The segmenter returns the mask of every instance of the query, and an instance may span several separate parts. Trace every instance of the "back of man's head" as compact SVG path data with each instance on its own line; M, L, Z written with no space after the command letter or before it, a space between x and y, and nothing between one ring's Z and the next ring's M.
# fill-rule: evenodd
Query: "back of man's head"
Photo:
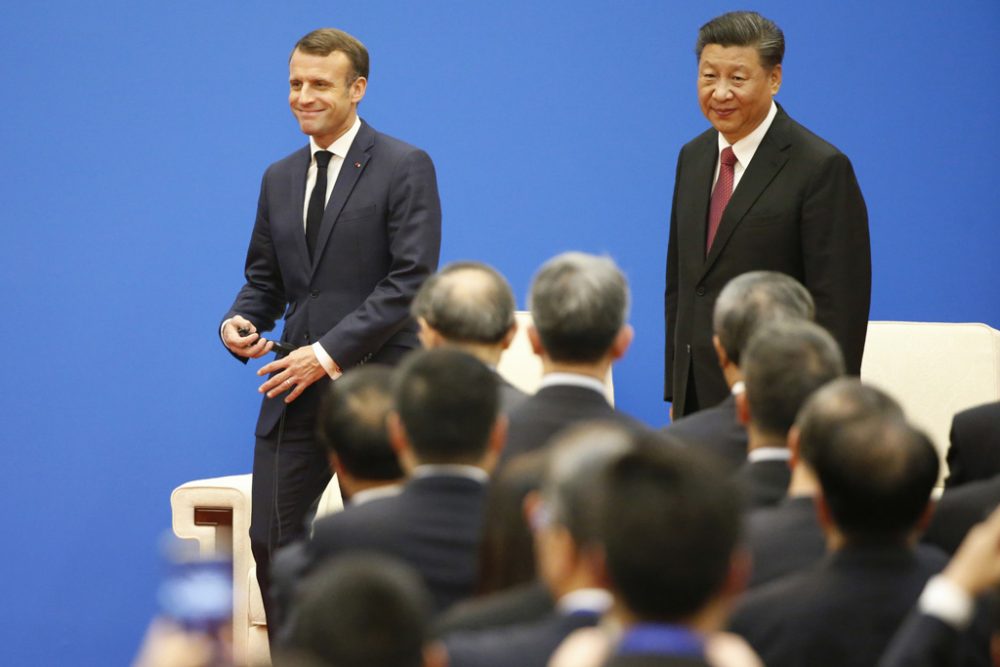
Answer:
M874 418L904 418L903 410L893 398L878 388L863 384L856 378L843 377L830 382L814 392L802 407L795 423L799 433L798 457L810 467L814 469L817 453L830 448L837 433L844 426L859 420Z
M608 353L626 321L629 305L629 290L625 276L611 259L578 252L569 252L554 257L545 263L534 277L529 298L529 304L535 329L548 356L555 362L592 363L600 360Z
M837 344L823 328L810 322L786 320L759 327L752 337L742 358L742 369L745 379L746 399L749 405L751 425L762 433L784 440L802 405L816 389L844 373L844 361Z
M813 320L816 311L812 297L803 285L793 278L783 273L770 271L755 271L742 274L728 282L717 298L713 314L713 330L730 361L739 367L742 354L752 335L761 324L787 319Z
M430 600L420 577L409 565L381 554L360 552L345 555L327 564L304 581L296 607L297 612L285 647L294 657L286 661L276 660L276 665L293 665L300 654L324 664L339 667L420 667L423 663L423 654L431 608Z
M411 352L398 369L394 390L395 407L414 455L420 463L478 463L485 454L498 415L498 383L494 373L474 357L453 348Z
M916 528L926 509L939 472L938 455L927 436L896 416L879 415L842 425L828 445L815 452L813 465L822 489L823 501L833 522L850 542L902 542Z
M317 426L319 438L329 452L335 454L344 468L359 480L394 480L403 476L397 457L389 441L386 420L393 406L392 392L393 372L385 366L372 365L351 369L331 385L322 403Z
M630 612L641 621L676 623L687 622L724 594L740 532L740 498L732 480L697 452L667 445L657 434L644 434L635 448L609 466L604 481L604 496L607 500L602 522L608 569L613 589Z
M515 302L509 283L500 273L486 264L475 262L455 262L444 267L425 281L412 302L411 312L414 317L423 320L448 342L459 344L495 345L502 342L515 322Z

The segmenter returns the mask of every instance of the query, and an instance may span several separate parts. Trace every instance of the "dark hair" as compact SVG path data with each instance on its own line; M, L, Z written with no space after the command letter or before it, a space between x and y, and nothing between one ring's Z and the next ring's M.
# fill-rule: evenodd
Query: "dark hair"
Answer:
M624 276L612 259L578 252L568 252L557 256L546 262L534 277L529 298L533 323L548 355L556 362L595 362L607 353L626 320L629 303L628 285Z
M412 567L396 559L374 552L356 552L343 555L324 565L302 583L296 607L297 612L287 637L287 650L317 658L324 664L340 667L420 667L423 663L423 647L427 637L431 606L429 596L420 577Z
M477 262L456 262L448 265L426 280L416 295L411 306L411 312L414 317L421 317L447 340L460 343L496 344L503 340L515 321L515 302L510 286L504 277L490 266Z
M704 24L699 30L695 50L696 57L700 60L703 49L710 44L717 44L724 47L736 46L741 47L751 46L756 48L762 66L769 70L782 63L785 49L784 35L781 29L772 21L755 12L743 11L736 11L721 15Z
M780 318L812 320L815 315L814 302L807 289L792 277L779 272L769 271L754 271L739 275L728 282L719 295L715 303L713 315L713 329L731 362L739 366L742 353L756 328L763 323L775 321Z
M498 414L498 384L495 373L469 354L453 349L438 349L412 352L399 368L394 391L395 404L415 455L423 463L476 463L484 454Z
M845 424L837 431L829 446L816 451L813 465L834 522L849 541L882 542L904 540L924 512L938 477L939 463L937 453L926 435L897 417L876 416Z
M512 457L498 472L491 482L487 494L483 533L479 551L479 575L477 595L493 593L535 580L536 573L533 535L524 515L523 507L525 497L531 492L539 489L547 458L547 449L539 449Z
M732 480L698 452L666 444L658 434L649 433L641 437L635 450L625 454L607 470L603 487L607 499L602 529L612 585L629 610L642 621L675 622L683 620L702 609L718 591L728 575L732 555L738 543L740 531L740 498Z
M331 28L322 28L310 32L298 41L292 51L293 56L296 50L312 55L325 56L337 51L344 53L351 63L354 75L348 82L348 86L359 77L368 78L369 74L369 55L367 49L358 39L343 31Z
M321 404L317 425L319 439L328 451L335 453L345 468L351 473L362 479L373 480L397 479L403 476L397 457L389 442L386 419L392 408L392 371L385 366L371 365L351 369L330 386Z
M858 378L844 377L831 381L813 393L801 409L795 423L799 431L799 455L810 467L814 466L817 453L831 447L834 438L842 426L861 419L876 417L903 419L904 415L901 407L892 397L875 387L862 384Z
M815 390L845 372L843 357L835 341L822 327L807 321L784 320L761 326L752 337L744 353L741 367L745 380L746 397L750 408L751 422L762 431L777 436L785 436L794 422L800 408Z

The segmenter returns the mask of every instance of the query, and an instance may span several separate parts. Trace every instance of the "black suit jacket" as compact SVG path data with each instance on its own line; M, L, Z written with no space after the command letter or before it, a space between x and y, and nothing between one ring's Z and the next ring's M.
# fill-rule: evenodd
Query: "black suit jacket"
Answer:
M676 438L681 442L710 453L732 473L746 464L748 437L746 429L737 419L735 398L731 393L727 398L717 405L678 419L663 429L665 433Z
M567 636L575 630L596 625L600 617L597 613L580 613L568 614L553 612L541 620L536 622L481 631L456 633L445 638L444 643L449 655L449 667L545 667L551 656Z
M589 420L612 420L636 429L646 429L642 423L612 407L603 395L589 388L569 385L554 385L542 388L509 414L509 425L507 441L503 456L505 461L516 455L541 448L558 432L570 425Z
M984 520L990 512L1000 504L1000 475L992 479L968 483L956 488L946 490L938 502L930 523L923 537L925 542L938 546L953 555L970 529L976 524Z
M795 122L780 108L726 207L712 249L705 257L707 218L715 168L718 158L718 133L712 128L682 147L677 164L668 247L665 300L666 337L665 352L665 400L673 400L675 417L684 415L688 378L692 373L701 408L722 402L728 391L711 341L713 304L722 288L733 278L748 271L769 270L785 273L802 282L814 296L817 322L829 329L843 350L848 371L859 375L870 304L871 266L867 211L849 159L834 147Z
M736 475L737 482L742 487L746 508L753 509L777 505L787 494L791 473L788 460L764 460L755 462L746 462Z
M462 631L477 631L500 627L536 622L552 613L554 605L550 592L541 582L535 581L485 596L464 600L454 605L435 621L435 635L439 636Z
M731 629L746 638L768 667L870 667L876 663L919 596L927 580L942 569L947 562L945 555L916 551L902 547L847 547L831 554L816 567L778 580L748 593L731 616Z
M698 658L650 654L630 654L628 655L614 655L605 663L604 667L712 667L709 663L702 659Z
M958 413L954 416L950 434L950 445L947 455L949 475L946 481L946 488L953 488L969 482L988 479L1000 474L1000 401L975 407Z
M809 496L785 497L778 505L753 510L749 515L746 524L746 541L752 557L752 571L750 587L754 588L784 576L813 566L823 559L826 552L826 540L816 514L814 497Z
M500 412L504 414L509 414L528 399L529 395L519 389L497 373L499 393L500 393Z
M915 611L911 613L894 637L878 663L878 667L959 667L960 663L958 659L962 634L956 629L936 617Z
M359 550L372 550L398 557L415 567L422 576L432 596L436 612L442 611L455 602L473 594L477 575L477 557L481 533L486 486L464 476L436 475L411 479L397 496L377 499L323 518L315 523L313 537L308 548L312 570L319 563L347 552Z
M285 318L281 340L299 346L318 342L343 370L368 361L394 363L408 350L418 347L415 322L409 316L410 301L424 280L437 269L440 241L441 212L433 163L424 151L377 132L363 121L343 164L326 207L313 259L309 255L304 234L303 215L307 171L311 157L308 145L270 166L262 179L256 219L246 259L245 283L223 320L239 314L251 321L260 333L272 330L278 318ZM317 404L329 380L324 376L287 407L286 428L312 433ZM256 434L265 437L276 425L284 407L283 396L263 399Z

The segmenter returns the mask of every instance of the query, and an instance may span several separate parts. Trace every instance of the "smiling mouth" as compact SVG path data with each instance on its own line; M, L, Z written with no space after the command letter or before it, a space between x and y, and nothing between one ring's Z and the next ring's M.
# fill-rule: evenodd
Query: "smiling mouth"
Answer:
M723 117L727 117L733 114L737 110L733 109L713 109L713 112L717 115Z

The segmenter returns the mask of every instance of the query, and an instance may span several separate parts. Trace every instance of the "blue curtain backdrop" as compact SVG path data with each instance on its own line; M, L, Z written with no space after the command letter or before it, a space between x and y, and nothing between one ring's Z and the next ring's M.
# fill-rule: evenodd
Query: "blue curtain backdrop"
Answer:
M656 425L667 421L662 396L664 254L677 149L706 126L696 104L693 41L698 25L733 6L720 2L323 2L271 3L241 1L142 3L115 1L91 3L6 3L0 14L3 83L2 166L4 309L8 317L3 395L2 604L0 643L5 665L126 665L155 609L154 592L161 573L156 537L170 525L169 491L188 479L249 471L257 378L223 352L215 330L239 285L261 175L266 166L304 143L286 106L288 52L297 38L316 26L340 26L364 40L372 53L372 76L361 114L374 126L427 149L436 162L445 216L442 261L471 257L492 263L508 276L522 303L534 269L550 255L570 249L610 253L631 280L636 343L615 373L619 406ZM873 319L1000 322L997 165L1000 94L993 71L1000 58L1000 4L993 0L810 3L764 0L755 7L782 25L788 41L781 101L791 115L845 151L853 161L870 209L874 264Z

